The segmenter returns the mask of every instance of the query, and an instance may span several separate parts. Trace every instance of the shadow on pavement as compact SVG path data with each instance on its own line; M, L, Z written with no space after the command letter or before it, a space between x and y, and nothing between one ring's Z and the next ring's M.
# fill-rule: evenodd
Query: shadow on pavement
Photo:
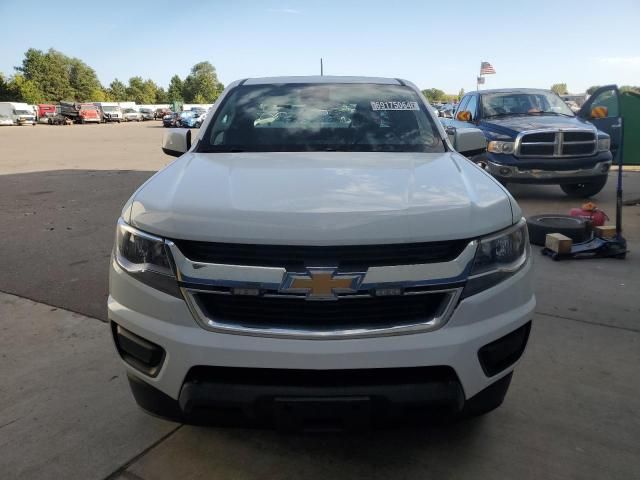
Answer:
M131 194L155 172L151 171L131 171L57 170L41 172L0 175L0 229L2 240L0 290L105 320L108 285L107 269L113 242L116 222L122 207Z

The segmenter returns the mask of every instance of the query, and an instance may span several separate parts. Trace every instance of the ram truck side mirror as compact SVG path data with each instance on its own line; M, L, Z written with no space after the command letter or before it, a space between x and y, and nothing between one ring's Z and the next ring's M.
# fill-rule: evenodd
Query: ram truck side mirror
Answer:
M162 149L165 154L176 157L179 157L190 149L191 145L191 130L179 128L170 128L164 132L163 136Z
M470 122L472 117L470 111L460 111L456 113L455 119L459 121L466 122Z

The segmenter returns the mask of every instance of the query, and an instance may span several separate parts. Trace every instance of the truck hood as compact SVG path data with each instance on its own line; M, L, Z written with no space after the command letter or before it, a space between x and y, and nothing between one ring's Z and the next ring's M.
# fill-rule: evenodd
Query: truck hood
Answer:
M595 127L590 123L577 117L568 117L552 115L521 115L516 116L482 120L479 125L483 130L487 130L506 135L513 138L519 133L523 131L530 130L545 129L556 130L564 128L575 128L594 129Z
M123 218L142 230L168 238L219 242L306 245L330 245L423 242L477 237L505 228L521 217L521 212L508 192L486 173L457 153L412 153L279 152L275 153L187 153L155 175L136 192L123 211Z

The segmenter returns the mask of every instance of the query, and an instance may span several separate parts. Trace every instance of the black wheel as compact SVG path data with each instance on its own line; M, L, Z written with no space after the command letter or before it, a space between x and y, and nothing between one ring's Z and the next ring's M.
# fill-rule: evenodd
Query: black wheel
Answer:
M553 214L546 214L532 216L527 218L527 225L531 244L545 246L545 236L550 233L560 233L572 239L574 243L578 243L588 240L591 235L592 226L590 222L580 218L567 215Z
M497 408L502 404L509 387L512 378L513 371L483 390L471 398L466 400L461 414L466 417L471 417L483 415Z
M596 195L603 189L606 184L608 177L605 176L596 180L575 184L566 184L560 185L561 188L568 196L576 198L587 198Z

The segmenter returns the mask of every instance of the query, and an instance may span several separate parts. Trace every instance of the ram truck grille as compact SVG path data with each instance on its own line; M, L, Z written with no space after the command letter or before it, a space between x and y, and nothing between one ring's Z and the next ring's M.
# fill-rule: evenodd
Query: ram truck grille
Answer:
M597 149L597 138L595 132L588 130L583 131L571 131L525 132L521 133L517 142L516 156L521 157L554 157L561 158L581 156L589 156L595 154Z

